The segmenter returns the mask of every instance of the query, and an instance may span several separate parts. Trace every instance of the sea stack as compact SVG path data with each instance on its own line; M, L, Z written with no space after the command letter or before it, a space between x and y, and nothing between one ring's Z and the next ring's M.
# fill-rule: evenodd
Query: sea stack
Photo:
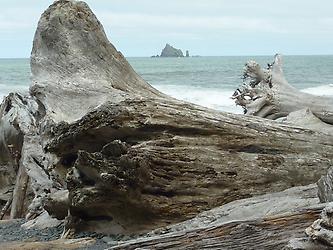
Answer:
M184 57L183 53L181 49L177 49L170 45L171 44L166 44L165 48L162 50L161 57Z
M189 51L187 49L186 52L186 57L190 57Z

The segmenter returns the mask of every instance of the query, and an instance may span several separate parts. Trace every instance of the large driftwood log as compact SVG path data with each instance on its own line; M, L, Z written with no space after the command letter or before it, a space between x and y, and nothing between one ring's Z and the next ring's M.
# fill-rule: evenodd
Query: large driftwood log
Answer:
M319 178L320 166L329 167L332 157L327 150L332 140L330 137L317 138L305 143L303 130L290 131L290 129L277 124L263 122L254 124L247 119L230 115L223 115L202 109L189 106L150 100L135 101L132 99L119 104L108 104L71 125L62 124L54 129L57 133L47 146L47 150L56 154L65 162L72 163L73 167L67 178L70 194L72 215L92 220L97 216L108 216L130 232L147 229L189 218L202 211L234 200L262 193L277 191L293 186L309 183ZM90 138L94 138L101 145L88 143ZM108 143L114 139L122 139L126 144L115 141ZM325 145L319 145L326 139Z
M144 236L122 242L109 242L111 249L190 249L270 249L299 250L324 250L332 249L333 243L332 217L333 211L333 203L318 204L317 189L315 185L310 185L305 187L292 188L284 191L232 202L228 204L200 214L191 220L154 231ZM332 186L332 167L328 174L322 178L318 184L318 193L327 197L332 197L332 190L322 185Z
M45 210L61 220L67 209L71 218L67 218L72 227L80 225L80 229L129 234L143 232L193 217L198 213L238 199L314 182L333 164L333 137L309 130L259 118L223 113L173 99L157 91L136 74L121 53L117 51L107 39L102 26L86 4L82 2L60 0L51 5L42 15L35 35L31 60L33 82L28 95L10 94L1 106L2 131L15 136L1 138L2 145L8 145L8 138L20 138L16 144L21 153L20 165L24 166L30 178L35 197L29 208L28 218L33 218ZM68 200L57 201L53 193L68 191ZM57 211L53 211L48 204L64 205Z
M215 209L200 214L193 219L185 222L155 231L142 237L122 242L110 242L111 246L110 249L245 249L283 249L295 238L304 238L305 234L304 229L319 217L320 211L326 205L322 204L318 204L317 191L315 184L304 187L292 188L286 191L235 201ZM306 245L313 247L307 249L324 249L311 242Z
M266 249L303 250L321 250L332 249L333 244L332 217L332 203L319 204L318 192L321 201L324 193L329 202L333 190L329 188L332 184L332 167L328 174L322 177L317 188L315 184L307 186L288 189L282 192L269 194L232 202L225 205L200 214L193 219L174 225L156 230L146 235L122 242L110 241L111 249L190 249ZM315 221L311 226L313 219Z
M161 250L164 249L189 249L193 250L198 249L205 249L214 250L220 249L231 250L235 249L248 250L263 249L267 250L284 249L288 244L291 236L302 238L304 234L304 228L313 220L319 217L320 211L320 207L311 209L298 211L292 214L281 215L277 217L237 222L232 222L222 225L213 227L199 228L192 231L180 232L163 236L158 236L145 239L139 239L118 244L109 248L110 250L151 249ZM312 247L307 250L327 250L331 248L322 246L319 247L314 244L311 244Z

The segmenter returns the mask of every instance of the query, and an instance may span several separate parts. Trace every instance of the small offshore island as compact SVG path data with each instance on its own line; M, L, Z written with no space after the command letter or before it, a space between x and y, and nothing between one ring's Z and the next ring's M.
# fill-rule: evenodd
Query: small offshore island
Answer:
M174 48L174 47L167 43L163 50L162 51L160 55L152 56L152 58L161 57L184 57L184 55L181 49ZM186 57L190 57L190 54L188 50L186 50L185 58Z

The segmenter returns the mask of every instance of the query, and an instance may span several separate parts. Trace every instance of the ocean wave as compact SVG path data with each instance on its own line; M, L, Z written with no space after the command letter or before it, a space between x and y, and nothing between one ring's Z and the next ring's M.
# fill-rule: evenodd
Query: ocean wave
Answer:
M226 90L214 88L208 88L191 86L179 85L157 85L152 85L162 92L180 100L188 101L189 102L217 110L239 114L243 114L243 109L240 107L235 105L234 101L230 98L234 91L230 90ZM333 96L333 84L324 85L303 89L300 91L307 93L320 96Z
M302 90L302 92L303 92L315 95L322 96L333 96L333 84L328 84L326 85L322 85L314 87L307 88Z
M243 109L235 104L231 97L234 91L230 90L221 89L215 88L208 88L195 86L175 85L164 85L153 84L153 86L162 92L180 100L188 101L189 102L217 110L239 114L243 114ZM301 90L303 92L315 95L324 96L333 96L333 84L328 84L315 87L306 88ZM13 86L9 86L4 84L0 84L0 100L11 92L20 92L28 90L28 86L20 85Z
M231 97L234 91L229 90L217 89L198 87L179 85L178 86L172 85L152 85L160 91L173 97L177 99L186 101L206 107L222 111L240 114L243 113L243 109L235 104Z

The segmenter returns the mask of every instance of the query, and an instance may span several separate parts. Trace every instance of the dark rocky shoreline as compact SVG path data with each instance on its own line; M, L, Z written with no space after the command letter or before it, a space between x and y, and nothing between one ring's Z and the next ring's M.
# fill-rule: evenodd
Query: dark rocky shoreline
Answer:
M60 225L57 227L53 227L45 229L35 229L37 228L30 229L26 229L21 226L27 221L23 219L18 219L16 220L10 220L0 221L0 249L7 249L3 247L6 245L10 246L14 243L20 243L23 247L25 243L40 242L46 242L54 241L60 239L64 229L64 225ZM95 233L84 232L75 234L74 239L89 238L93 238L96 242L89 246L85 246L74 249L91 250L100 250L108 248L110 246L108 242L121 239L121 238L114 236L112 237L101 234Z
M0 221L0 243L15 241L24 241L28 240L41 241L47 241L59 239L63 230L63 226L52 228L48 228L44 230L34 229L25 229L20 226L26 222L23 218L18 220Z

